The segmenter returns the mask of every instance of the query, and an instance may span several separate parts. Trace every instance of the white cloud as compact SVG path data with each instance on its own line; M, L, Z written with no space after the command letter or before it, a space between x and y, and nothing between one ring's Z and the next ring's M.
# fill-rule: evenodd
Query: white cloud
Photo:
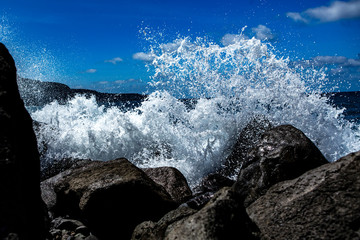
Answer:
M360 0L355 0L357 1L342 2L344 1L337 1L333 2L330 6L323 6L306 10L305 13L309 15L311 17L319 20L323 22L327 22L336 21L343 19L355 18L360 17Z
M135 82L141 82L141 80L137 79L129 78L131 79L123 80L117 80L113 82L116 84L123 84Z
M159 45L162 52L172 52L178 50L179 48L183 48L186 50L188 50L194 47L195 46L194 44L189 42L188 39L184 38L185 39L176 39L175 41L168 43Z
M97 83L104 85L110 83L107 81L101 81Z
M168 43L164 43L159 45L159 48L153 49L153 52L146 53L144 52L140 52L133 54L133 59L137 60L141 60L147 62L151 62L158 56L160 56L165 53L172 53L176 51L190 51L194 48L195 44L189 42L187 38L183 38L185 39L176 39L175 41Z
M321 22L331 22L340 20L344 19L359 18L360 16L360 0L353 0L351 1L336 1L332 2L330 6L322 6L314 8L310 8L300 13L296 12L287 12L287 16L293 19L294 21L308 23L312 20L318 20Z
M331 68L330 73L334 75L339 74L341 74L345 72L345 69L341 67L336 68L332 69Z
M138 60L149 62L153 61L155 57L154 54L150 53L139 52L134 54L133 55L133 59Z
M348 61L346 65L356 67L360 67L360 60L354 59L348 59Z
M124 80L117 80L113 82L116 84L124 84L128 81Z
M244 39L248 39L248 37L242 34L226 34L222 37L221 42L224 46L227 46L235 43L240 41Z
M96 69L89 69L85 70L85 73L94 73L98 70Z
M307 23L309 22L308 19L304 18L300 13L296 12L289 12L285 15L288 17L292 19L296 22L300 22Z
M262 40L271 40L275 38L274 34L273 34L269 28L261 24L254 28L252 28L252 30L255 34L257 39Z
M140 79L129 78L129 79L122 80L108 81L104 80L106 81L100 81L96 82L96 84L105 85L118 85L125 84L136 83L140 83L143 81Z
M306 66L319 66L321 67L326 65L329 66L331 65L340 67L353 68L359 68L360 70L360 59L346 58L348 57L342 56L317 56L315 57L314 57L309 60L296 61L295 64Z
M180 41L176 41L174 42L163 44L160 45L161 50L165 52L171 52L176 50L180 47L181 43Z
M337 65L343 67L360 67L360 59L353 59L342 56L318 56L311 59L311 62L318 66L325 65Z
M104 61L107 63L111 63L115 65L116 64L123 61L123 59L119 57L115 57L115 58L107 60Z
M349 60L346 57L342 56L318 56L313 58L312 57L312 61L314 61L317 65L330 64L343 64Z

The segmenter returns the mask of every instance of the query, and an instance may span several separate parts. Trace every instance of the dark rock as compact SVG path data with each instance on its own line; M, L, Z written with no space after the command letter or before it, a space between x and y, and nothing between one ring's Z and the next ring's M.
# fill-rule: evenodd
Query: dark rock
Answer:
M85 240L86 238L86 236L82 235L84 234L78 233L74 235L76 236L73 237L74 240Z
M46 153L48 149L48 146L45 140L38 140L40 139L39 137L40 129L46 124L33 120L33 129L35 133L37 139L38 147L38 151L40 155L40 165L41 181L49 177L42 177L42 171L44 163L48 166L50 165L48 161L43 160ZM56 175L55 173L54 175Z
M51 222L52 224L50 231L51 237L51 239L73 239L77 240L84 239L89 236L91 234L88 228L81 222L77 220L59 217L57 217Z
M84 239L86 240L99 240L96 236L92 235L89 235L89 236Z
M85 226L80 226L76 228L75 231L76 234L83 234L81 235L86 236L90 235L90 230Z
M6 236L7 237L2 240L20 240L19 235L15 233L10 233Z
M85 169L89 165L95 161L87 160L65 160L59 163L55 162L54 165L54 169L48 171L52 173L52 174L57 172L63 169L63 171L52 177L45 180L40 183L41 189L41 195L46 205L49 212L50 217L54 217L55 208L57 201L57 197L55 191L55 185L69 175L72 174L75 169ZM48 167L51 168L50 162Z
M250 220L236 194L231 188L224 188L215 194L215 195L202 209L195 213L171 224L166 228L164 239L170 240L177 239L177 240L184 239L204 239L208 240L217 239L257 239L253 232L256 233L258 230L254 224Z
M236 183L233 188L243 197L245 207L249 206L252 202L265 193L273 185L284 180L293 179L299 176L309 170L317 167L323 164L328 163L322 154L314 144L299 130L289 125L283 125L274 128L264 133L261 139L250 152L247 158L244 162Z
M23 102L20 97L16 80L16 71L15 62L4 45L0 43L0 124L1 128L0 135L0 191L1 195L0 200L0 239L5 238L9 233L13 233L21 239L44 239L46 234L47 213L41 200L40 187L40 162L36 139L32 126L32 120L25 108Z
M99 104L115 104L119 102L124 102L128 106L135 106L139 104L139 102L143 101L146 97L145 95L128 93L124 94L119 94L103 93L92 90L82 89L72 89L68 86L64 84L55 82L46 82L18 77L17 81L19 86L19 90L22 98L27 106L42 106L51 102L56 101L61 104L65 104L69 99L73 98L77 95L83 95L87 97L94 96Z
M62 237L62 231L58 229L50 229L49 234L50 232L51 239L61 239Z
M208 175L202 179L200 184L194 188L194 191L197 192L216 192L222 188L225 187L229 187L233 185L235 181L232 180L217 173L213 173Z
M63 230L75 231L78 227L84 227L84 224L81 222L77 220L71 219L61 218L57 218L52 221L53 227L53 228Z
M194 197L188 200L185 204L185 206L187 206L193 209L199 210L200 209L206 205L210 200L213 196L214 197L215 192L200 192L202 193L197 193Z
M269 130L272 126L268 120L261 116L258 116L254 118L242 129L236 142L232 149L232 151L226 159L225 164L224 162L222 169L218 172L222 175L232 178L236 178L240 171L242 164L246 158L248 153L255 145L260 139L260 138L265 131Z
M57 195L55 210L55 215L68 215L76 219L84 219L91 232L101 239L128 239L136 225L144 221L149 220L156 221L167 212L173 209L177 206L163 187L155 183L142 171L125 159L119 159L105 162L93 162L82 168L76 169L70 174L63 178L55 187L55 191Z
M171 224L184 218L196 213L196 210L186 207L180 207L175 210L171 211L168 213L157 222L156 223L151 221L146 221L138 225L135 229L132 236L132 240L159 240L164 238L167 227Z
M194 209L201 209L214 195L217 191L224 187L229 187L233 185L235 181L232 180L221 175L217 173L213 173L203 178L198 186L194 187L194 197L188 200L186 203L188 206Z
M270 188L266 194L257 200L246 209L250 217L257 225L261 232L262 239L360 239L360 150L359 152L350 154L333 163L329 163L307 172L296 179L285 181L277 184Z
M180 204L187 200L192 196L192 192L188 184L186 179L180 171L175 168L171 167L159 167L157 168L146 168L142 169L154 182L164 187L165 189L170 195L174 201Z
M132 240L160 240L164 239L169 240L178 239L176 240L187 239L202 239L206 240L217 239L257 239L258 230L248 217L244 208L238 198L237 194L230 188L224 188L217 192L214 196L201 210L197 211L187 207L181 207L168 213L162 219L155 223L150 221L144 222L137 226L132 236Z

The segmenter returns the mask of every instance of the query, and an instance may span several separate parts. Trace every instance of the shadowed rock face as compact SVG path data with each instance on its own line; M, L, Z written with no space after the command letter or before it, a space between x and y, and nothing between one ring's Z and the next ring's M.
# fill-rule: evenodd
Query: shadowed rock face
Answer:
M256 223L260 230L262 239L360 239L360 151L346 156L333 163L329 163L307 172L299 177L295 179L279 183L270 188L266 194L257 200L246 209L251 219Z
M17 235L22 239L41 239L45 238L45 228L44 224L46 215L40 193L40 162L36 139L32 126L32 120L27 112L21 99L19 93L16 80L16 71L15 62L4 45L0 43L0 148L0 221L0 238L6 237L9 233L13 233Z
M194 196L186 202L187 206L188 206L194 209L201 209L214 195L219 190L224 187L229 187L233 185L235 181L234 181L223 176L217 173L212 173L202 179L199 185L194 188Z
M95 161L83 167L73 170L62 179L58 181L55 186L55 190L57 197L57 201L54 207L56 216L64 216L68 215L76 219L81 219L85 221L93 234L97 236L101 239L129 239L134 228L143 221L150 220L157 220L170 210L174 209L178 205L171 198L164 188L154 182L142 171L125 159L118 159L110 161L104 162Z
M290 125L281 125L265 132L262 136L260 140L249 153L243 165L238 177L237 181L234 186L236 191L244 198L244 203L245 207L249 206L252 202L265 193L273 185L282 181L296 178L307 171L324 164L328 163L322 154L314 144L301 131Z

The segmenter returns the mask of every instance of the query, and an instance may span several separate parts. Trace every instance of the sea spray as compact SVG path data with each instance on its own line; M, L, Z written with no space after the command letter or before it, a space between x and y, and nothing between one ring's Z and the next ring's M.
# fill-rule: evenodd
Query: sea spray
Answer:
M223 115L214 110L216 103L201 98L193 109L189 109L186 105L166 92L155 92L139 107L125 112L116 107L105 108L104 106L98 106L94 98L87 98L83 96L77 96L64 105L55 102L32 114L33 118L44 123L38 133L39 143L46 143L45 159L80 158L88 158L96 160L108 160L120 157L125 157L142 167L171 166L178 167L189 179L196 179L218 167L220 162L213 159L223 159L226 150L230 148L231 139L235 139L234 132L236 125L235 118Z
M151 60L148 65L150 71L155 71L150 83L158 89L149 95L147 99L138 107L124 111L117 107L105 107L97 104L94 97L77 96L63 105L56 102L50 104L41 109L31 113L34 120L44 123L38 133L39 144L45 143L47 150L44 154L44 159L51 160L71 157L76 158L87 158L97 160L108 160L120 157L126 157L140 167L172 166L178 168L187 178L191 184L196 183L202 176L220 167L230 152L239 132L252 119L257 116L265 117L275 125L282 124L291 124L303 131L319 148L330 162L352 151L359 150L359 126L344 120L341 110L330 105L328 99L320 94L322 84L327 80L323 71L301 66L293 66L288 59L278 58L270 44L262 42L254 38L247 39L240 36L230 43L224 46L199 38L192 42L190 38L179 38L170 43L151 45L148 55ZM189 104L179 98L195 99L194 103Z
M49 48L45 42L36 40L22 36L25 34L15 25L17 25L8 14L3 14L0 18L0 41L8 48L14 59L19 77L43 81L56 81L63 82L67 80L65 74L65 68L66 64L63 63L58 56L60 55L64 56L63 52L57 52Z
M151 55L155 57L150 66L155 68L152 84L181 97L210 98L215 101L219 98L218 104L233 114L239 127L243 128L249 116L263 115L274 124L291 124L305 132L317 145L330 162L346 153L360 149L359 136L359 127L343 119L343 109L337 109L329 104L329 100L321 95L328 81L324 70L298 64L277 56L272 46L255 38L249 39L240 35L224 46L199 38L192 43L189 38L177 39L171 44L157 44L151 48ZM173 48L165 47L168 45Z

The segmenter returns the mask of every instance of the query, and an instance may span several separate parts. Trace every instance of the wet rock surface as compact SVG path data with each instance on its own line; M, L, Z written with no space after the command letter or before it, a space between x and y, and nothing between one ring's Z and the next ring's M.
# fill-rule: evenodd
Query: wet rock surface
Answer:
M119 237L130 237L132 232L136 225L146 220L157 220L167 212L175 208L177 204L173 201L167 192L159 185L155 183L142 171L125 159L117 159L112 161L102 162L93 162L85 167L75 170L60 181L56 183L55 190L57 198L57 202L55 208L55 215L63 216L68 215L76 219L85 219L90 230L98 237L104 239L109 239Z
M303 132L290 125L281 125L265 132L252 150L248 154L243 164L237 180L235 186L236 191L244 198L244 205L248 206L259 197L266 193L267 189L276 183L286 180L296 178L305 172L328 162L311 140L306 137Z
M236 238L251 239L256 239L256 236L252 234L258 230L249 218L245 211L236 193L230 188L225 187L216 193L212 199L201 209L197 212L170 225L167 228L164 239L210 239L232 239Z
M260 229L262 239L360 239L360 151L346 156L333 163L329 163L309 171L297 178L279 183L270 188L268 192L248 207L247 211L250 217Z
M223 188L215 194L213 198L201 209L197 211L193 209L185 207L180 207L176 210L171 212L163 217L159 222L145 222L137 226L132 236L132 240L139 239L197 239L233 239L241 236L244 239L256 239L256 236L251 233L257 229L248 217L240 202L237 198L236 193L229 188Z

